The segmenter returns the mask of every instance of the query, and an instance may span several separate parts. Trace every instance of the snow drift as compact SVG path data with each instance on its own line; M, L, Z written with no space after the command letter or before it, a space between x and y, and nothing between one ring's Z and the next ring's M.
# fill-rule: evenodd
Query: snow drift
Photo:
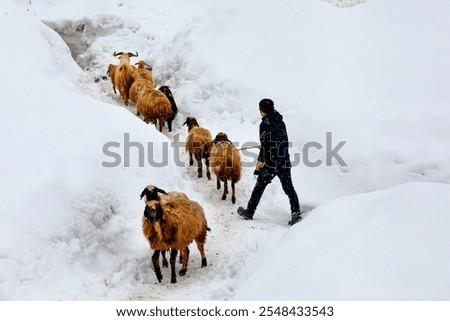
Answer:
M446 300L450 298L450 276L447 272L450 268L450 255L446 249L449 240L448 231L450 224L448 212L450 208L450 186L446 184L419 183L410 183L380 191L338 198L324 204L312 211L302 223L296 225L284 236L279 245L270 253L266 255L261 265L238 290L235 300L411 300Z

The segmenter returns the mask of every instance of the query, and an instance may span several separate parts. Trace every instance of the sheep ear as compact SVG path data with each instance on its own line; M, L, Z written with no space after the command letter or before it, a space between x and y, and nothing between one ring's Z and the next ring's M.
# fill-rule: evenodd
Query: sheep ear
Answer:
M143 197L147 194L148 190L146 187L142 192L140 196L140 200L142 200Z
M167 194L167 192L157 187L156 186L156 191L160 193L168 195Z

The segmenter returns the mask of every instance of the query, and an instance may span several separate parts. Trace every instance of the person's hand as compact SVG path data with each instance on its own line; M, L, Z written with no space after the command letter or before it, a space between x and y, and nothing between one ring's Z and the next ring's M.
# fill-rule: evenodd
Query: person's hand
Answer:
M255 170L259 171L260 169L264 167L264 162L258 162L256 165Z
M260 169L264 167L264 163L262 162L257 162L256 167L255 165L254 175L256 176L260 175L259 174Z

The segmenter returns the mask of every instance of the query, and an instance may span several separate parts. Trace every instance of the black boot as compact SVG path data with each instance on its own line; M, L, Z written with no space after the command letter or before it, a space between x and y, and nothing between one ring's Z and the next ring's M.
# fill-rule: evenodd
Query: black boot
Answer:
M253 219L254 211L252 211L248 209L244 209L243 207L239 207L237 211L238 214L246 220L251 220Z
M290 221L289 220L288 225L292 226L293 225L301 221L302 219L300 211L296 212L294 212L292 213L292 217Z

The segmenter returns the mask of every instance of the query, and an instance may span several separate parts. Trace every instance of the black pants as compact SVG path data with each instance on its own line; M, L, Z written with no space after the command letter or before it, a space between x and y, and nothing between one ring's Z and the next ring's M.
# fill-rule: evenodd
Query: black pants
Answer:
M291 172L291 168L271 168L266 166L261 169L257 179L257 181L252 193L251 197L248 203L247 209L253 213L256 209L259 203L265 189L268 184L270 184L275 176L278 176L282 185L283 190L288 197L290 202L291 212L300 212L300 208L299 201L298 197L293 185L292 181Z

